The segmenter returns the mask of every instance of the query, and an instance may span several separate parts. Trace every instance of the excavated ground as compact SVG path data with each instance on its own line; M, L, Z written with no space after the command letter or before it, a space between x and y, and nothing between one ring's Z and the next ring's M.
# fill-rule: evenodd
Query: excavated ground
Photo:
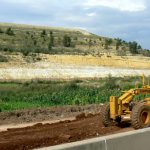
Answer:
M62 121L56 123L50 124L45 124L39 123L33 126L23 128L9 129L0 133L0 150L25 150L42 147L50 146L65 143L77 141L91 138L95 137L99 137L104 135L128 131L133 129L125 126L121 127L114 126L105 128L102 123L102 119L100 114L95 114L95 115L88 113L90 114L85 115L85 113L81 113L81 114L76 116L75 120L71 121L70 120Z

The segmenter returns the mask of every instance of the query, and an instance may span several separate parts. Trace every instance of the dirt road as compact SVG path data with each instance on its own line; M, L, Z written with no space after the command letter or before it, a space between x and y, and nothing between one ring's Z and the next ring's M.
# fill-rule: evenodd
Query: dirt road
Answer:
M83 112L82 114L78 115L75 120L71 121L64 121L56 123L50 124L37 124L33 126L24 128L10 129L8 129L8 131L1 132L0 135L0 149L3 150L25 150L42 147L55 145L65 143L87 139L95 137L99 137L104 135L127 131L132 130L132 128L128 127L124 128L113 126L114 127L109 127L107 128L103 126L102 121L101 115L99 114L94 115L90 114L86 116Z

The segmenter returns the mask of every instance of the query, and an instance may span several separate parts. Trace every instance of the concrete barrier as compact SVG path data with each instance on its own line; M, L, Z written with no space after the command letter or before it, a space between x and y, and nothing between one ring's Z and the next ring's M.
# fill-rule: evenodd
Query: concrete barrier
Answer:
M39 149L40 150L150 150L150 128L146 128L148 129L144 129L138 130L122 133L112 135L103 137L86 140L72 143L55 146Z

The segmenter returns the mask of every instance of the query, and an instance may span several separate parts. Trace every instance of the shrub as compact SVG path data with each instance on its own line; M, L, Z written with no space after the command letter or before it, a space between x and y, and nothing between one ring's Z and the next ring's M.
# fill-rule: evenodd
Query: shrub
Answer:
M12 29L10 28L9 27L6 31L6 34L12 36L14 35L14 33Z
M48 44L48 50L52 50L52 45L51 40Z
M107 77L106 81L105 86L107 89L114 89L119 88L119 85L116 84L116 78L112 77L111 74Z
M51 46L54 46L54 38L52 30L50 33L50 38Z
M41 33L41 37L47 36L46 35L46 31L44 29Z
M22 52L24 56L28 56L30 52L28 51L30 50L25 49L27 50L23 50Z
M129 49L132 54L138 54L137 48L138 46L137 42L133 41L135 42L129 42Z
M8 60L5 56L1 55L0 56L0 62L8 62Z
M2 29L0 27L0 33L4 33Z
M65 47L70 47L71 45L71 38L67 35L65 35L63 41L64 48Z

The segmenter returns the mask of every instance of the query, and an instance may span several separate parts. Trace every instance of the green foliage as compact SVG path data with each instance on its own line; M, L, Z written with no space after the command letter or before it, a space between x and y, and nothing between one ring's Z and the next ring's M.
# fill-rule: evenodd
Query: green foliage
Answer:
M118 47L122 45L122 40L118 38L117 40L116 38L116 50L117 50L120 48Z
M25 32L27 33L25 34L30 35L30 32L28 31Z
M9 27L6 31L6 34L12 36L14 35L14 33L12 29L12 28Z
M30 52L28 49L24 49L22 52L22 53L24 56L28 56Z
M63 39L63 43L64 47L71 47L71 40L70 36L66 35L65 35Z
M110 75L106 78L106 84L105 85L107 89L113 89L120 88L118 84L116 84L116 80L118 80Z
M120 56L126 56L126 51L123 49L119 50L117 50L117 55Z
M124 56L125 52L127 55L129 51L129 49L132 54L141 54L149 57L150 55L148 50L143 50L141 46L132 42L128 43L125 41L119 38L114 40L110 38L106 38L98 36L93 34L87 35L85 35L78 31L64 30L63 29L59 30L51 28L31 27L27 26L21 27L13 25L9 25L4 26L0 26L0 50L2 51L17 52L21 52L25 55L28 55L30 53L36 53L57 54L81 54L79 55L91 54L94 56L99 54L95 54L95 48L99 49L99 53L106 49L110 54L110 50L114 48L116 45L116 49L119 56ZM102 46L102 50L101 49L101 44ZM125 50L122 48L125 47ZM11 36L16 35L13 37Z
M87 86L86 82L80 80L68 81L37 81L35 80L30 82L22 83L24 84L18 83L0 83L0 95L1 99L0 110L4 111L8 111L20 109L34 108L41 107L57 106L62 105L78 105L93 104L93 103L97 104L109 101L109 97L112 95L116 96L120 96L122 94L120 90L129 90L130 88L134 88L135 81L140 78L115 78L110 76L105 79L95 80L89 80ZM141 100L146 96L138 96L137 99ZM92 83L94 82L99 83L99 87L95 86Z
M138 43L134 41L135 42L129 42L129 49L132 54L138 54L137 48L138 44Z
M77 41L79 39L76 37L74 37L74 40Z
M34 46L38 45L37 44L37 41L35 39L33 42Z
M143 48L141 47L143 46L139 45L138 44L137 49L141 49L140 50Z
M89 46L89 50L93 44L92 41L92 39L89 39L89 44L88 42Z
M0 27L0 33L4 33L4 32Z
M55 46L54 45L54 38L52 30L50 33L50 39L51 47Z
M8 60L5 56L1 55L0 56L0 62L8 62Z
M57 42L60 47L62 44L62 39L59 37L58 36Z
M52 45L51 40L48 44L48 49L49 51L52 50Z
M112 43L113 42L112 39L105 39L105 49L108 49L108 45L109 47Z
M113 39L105 39L105 44L107 45L111 45L113 41L111 40Z
M46 30L43 30L41 33L41 37L43 37L47 35Z
M141 50L139 53L143 55L143 56L150 57L150 50L148 50L144 49L146 50Z

